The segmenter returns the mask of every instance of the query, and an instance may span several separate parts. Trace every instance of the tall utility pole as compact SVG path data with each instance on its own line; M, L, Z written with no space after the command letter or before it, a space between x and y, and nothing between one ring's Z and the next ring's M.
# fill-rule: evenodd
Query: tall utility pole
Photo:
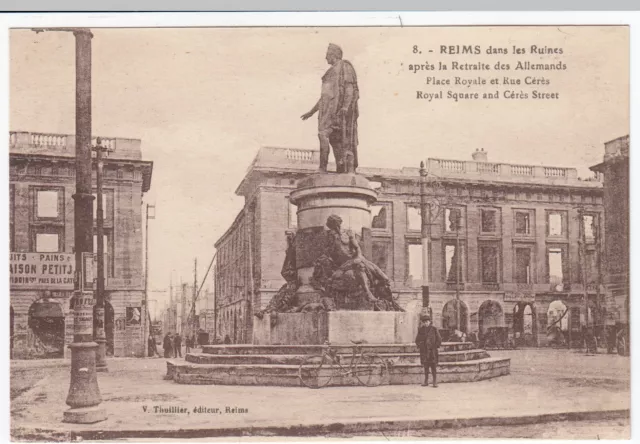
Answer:
M155 206L153 205L146 204L145 233L145 284L144 305L144 309L147 314L143 316L142 325L142 343L143 355L144 357L148 356L148 335L151 333L147 327L148 309L149 311L148 302L148 257L149 235L149 219L155 219ZM149 209L153 210L151 215Z
M188 313L186 310L186 288L187 284L182 281L182 275L180 278L180 322L179 331L180 335L184 338L186 329L186 320Z
M192 337L196 330L195 319L196 309L195 307L198 289L197 288L197 258L194 258L194 279L192 296L191 320L190 324L191 326L189 333Z
M583 339L586 339L587 330L588 330L589 321L588 284L588 279L586 265L586 237L584 221L584 210L580 208L578 209L579 227L579 265L582 276L584 307L584 320Z
M422 296L423 308L431 314L429 287L429 248L430 226L430 215L427 214L428 210L426 200L426 181L427 173L423 160L420 163L420 186L421 208L421 227L422 249Z
M217 299L220 291L219 288L219 284L217 279L214 278L220 274L216 274L218 264L216 261L214 271L213 291L214 313L213 339L213 344L217 345L218 331L218 308ZM250 270L250 275L253 275L252 270ZM217 257L217 250L215 254Z
M96 146L92 148L96 153L97 168L96 173L97 197L96 213L97 261L96 313L97 319L94 335L95 341L98 345L96 356L96 371L101 372L107 372L108 368L106 360L105 310L105 284L104 261L104 220L103 197L103 163L102 154L109 150L101 145L101 138L98 138Z
M455 216L456 242L456 285L455 289L456 305L456 330L462 331L460 327L461 320L460 317L460 304L461 306L460 297L460 277L461 271L460 267L461 263L460 255L461 257L460 244L460 221L461 217L460 210L456 210Z
M175 321L173 317L173 287L172 278L173 272L171 272L170 275L170 290L169 311L169 317L168 315L169 322L165 329L168 333L173 331L173 327L175 327Z
M600 216L596 219L594 216L593 229L594 235L597 273L596 306L596 317L594 318L597 327L601 333L601 339L606 341L604 323L605 325L605 320L602 315L601 298L602 272L601 252Z
M48 28L33 30L39 32L47 30L73 32L75 37L76 57L76 148L75 152L76 170L76 191L74 195L74 220L76 272L73 301L74 313L74 336L73 343L69 345L71 352L71 374L69 392L65 403L71 407L63 413L63 421L73 423L94 423L107 419L105 409L100 405L102 401L98 385L96 371L96 351L98 344L93 341L93 310L94 298L93 289L87 288L84 270L86 256L93 258L93 209L91 149L91 41L93 35L88 28Z

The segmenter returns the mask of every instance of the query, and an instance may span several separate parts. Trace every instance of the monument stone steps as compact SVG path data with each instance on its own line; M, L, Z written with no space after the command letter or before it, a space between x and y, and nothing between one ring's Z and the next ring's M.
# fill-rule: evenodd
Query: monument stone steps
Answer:
M185 362L197 364L271 364L298 365L309 355L298 354L218 354L190 353L185 356ZM475 349L469 350L440 352L439 357L440 362L462 362L470 360L475 360L489 357L489 355L485 350ZM420 363L420 356L418 352L408 353L377 353L379 356L388 361L396 363ZM339 353L342 364L350 364L352 356L351 353Z
M187 384L249 385L302 386L298 376L299 365L263 364L201 364L176 362L168 361L167 366L167 379L173 379L176 383ZM439 362L438 367L438 381L444 383L453 382L471 382L509 374L509 359L489 357L464 361L452 362ZM419 384L424 376L423 369L419 362L401 362L390 365L390 375L388 384ZM333 377L330 386L359 385L358 381L351 375Z
M221 364L203 364L187 362L167 361L168 365L170 364L173 368L181 370L187 370L191 372L198 373L207 372L211 370L222 370L235 371L239 373L246 372L251 373L252 369L264 370L265 369L272 369L282 372L288 372L293 371L297 374L299 368L299 364ZM468 360L467 361L445 362L439 362L437 366L452 372L458 371L455 369L462 369L474 366L504 362L510 362L509 358L489 357ZM422 370L422 366L419 362L415 363L411 362L399 363L389 362L389 369L399 367L418 367Z
M320 354L325 347L324 345L263 345L242 344L238 345L204 345L202 348L202 354L223 355L261 355L270 354L283 355L287 354L304 355ZM360 346L363 351L380 354L383 353L417 353L418 351L415 344L409 343L407 344L363 344ZM476 347L474 343L470 342L443 342L440 348L441 353L472 350ZM330 346L341 354L350 354L354 345L345 344L333 344Z
M239 344L227 345L203 346L202 353L187 353L184 361L167 361L167 378L182 384L302 386L298 376L300 363L308 356L319 355L327 348L323 345L264 345ZM509 374L510 359L492 358L485 350L479 349L472 342L448 342L442 344L440 348L438 370L440 382L470 382ZM415 344L361 344L361 350L366 353L375 353L389 363L389 384L420 384L424 375L419 353ZM353 345L342 344L330 346L340 357L342 364L346 366L351 362ZM335 376L330 383L334 386L358 385L358 381L352 376Z

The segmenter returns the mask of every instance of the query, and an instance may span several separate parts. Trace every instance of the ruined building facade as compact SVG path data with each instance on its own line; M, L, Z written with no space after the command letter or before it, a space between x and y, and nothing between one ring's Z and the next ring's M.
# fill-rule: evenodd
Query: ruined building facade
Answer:
M453 302L457 291L461 300L460 329L469 332L486 332L489 327L508 326L522 344L543 346L547 343L547 328L568 309L561 326L568 338L579 330L587 312L591 318L597 292L596 245L594 233L603 229L603 185L598 179L580 180L575 169L547 166L489 163L484 149L472 153L473 160L427 159L427 196L440 209L430 216L429 284L435 325L440 328L457 327L457 313ZM215 269L216 334L222 340L227 334L233 343L251 343L253 313L265 306L284 282L280 274L286 247L285 230L296 228L296 208L287 200L298 181L317 169L318 151L264 147L258 153L236 191L246 202L227 232L216 243L218 258ZM372 227L368 256L390 276L394 297L402 307L413 310L421 308L422 262L419 168L392 169L360 167L358 173L367 177L378 192L378 202L371 207ZM584 263L580 258L579 239L585 229ZM452 222L459 214L462 226L457 230ZM585 310L584 293L589 294L589 309ZM347 220L342 228L349 228Z

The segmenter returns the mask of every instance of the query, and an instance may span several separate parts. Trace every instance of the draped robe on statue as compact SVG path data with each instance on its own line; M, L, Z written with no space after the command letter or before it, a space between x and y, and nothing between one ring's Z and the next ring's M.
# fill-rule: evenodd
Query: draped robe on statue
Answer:
M335 152L337 147L333 146L337 163L341 161L345 152L352 151L354 158L354 167L358 167L357 147L358 143L357 124L358 114L358 100L359 96L356 73L351 63L345 60L340 60L329 68L322 78L322 87L319 107L318 132L342 141L342 145L339 152ZM343 130L343 122L338 116L338 111L344 106L345 92L346 85L351 85L353 89L353 98L347 109L344 128L345 140L342 140Z

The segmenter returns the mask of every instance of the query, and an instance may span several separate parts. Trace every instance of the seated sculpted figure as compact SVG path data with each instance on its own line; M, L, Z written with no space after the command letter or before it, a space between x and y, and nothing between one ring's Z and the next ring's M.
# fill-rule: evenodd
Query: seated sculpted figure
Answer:
M326 225L329 229L328 236L327 254L335 268L328 282L327 290L352 293L362 289L368 301L373 302L379 301L372 291L372 286L390 287L390 280L381 269L363 256L361 249L353 232L341 228L342 219L336 215L330 215L327 220Z

